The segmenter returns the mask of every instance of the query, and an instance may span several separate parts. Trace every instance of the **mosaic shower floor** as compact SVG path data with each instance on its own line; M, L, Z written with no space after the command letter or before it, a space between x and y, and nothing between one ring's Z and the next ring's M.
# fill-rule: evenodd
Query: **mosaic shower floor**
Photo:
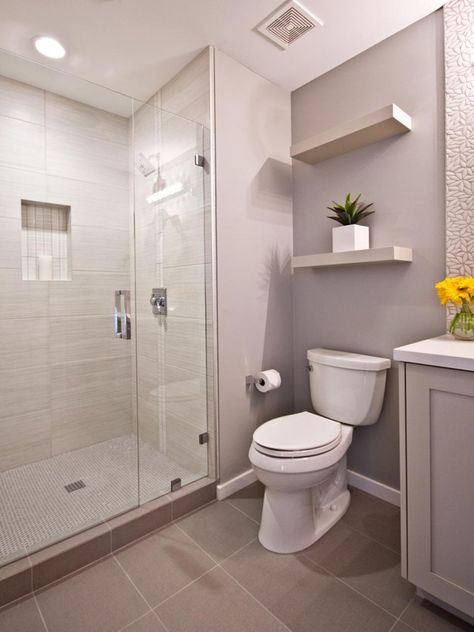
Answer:
M0 566L57 541L138 505L137 439L135 435L130 434L0 473ZM184 485L200 477L180 467L177 463L148 444L140 441L140 504L169 492L171 480L180 476ZM85 485L71 492L66 491L65 486L81 480Z

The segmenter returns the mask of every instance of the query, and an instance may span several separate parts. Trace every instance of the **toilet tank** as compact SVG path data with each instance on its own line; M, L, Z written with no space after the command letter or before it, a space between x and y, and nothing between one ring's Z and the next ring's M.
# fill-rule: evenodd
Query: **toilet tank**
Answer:
M310 388L312 402L315 412L323 416L353 426L374 424L378 419L382 408L385 389L387 369L392 365L389 359L333 350L319 348L306 351L309 366Z

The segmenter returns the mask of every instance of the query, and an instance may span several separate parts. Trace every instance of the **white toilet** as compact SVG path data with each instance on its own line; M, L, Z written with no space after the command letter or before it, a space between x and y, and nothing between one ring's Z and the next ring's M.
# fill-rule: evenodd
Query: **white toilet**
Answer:
M292 553L308 547L328 531L343 515L349 506L350 494L347 488L346 454L352 440L353 426L373 424L378 420L384 397L387 370L391 364L389 359L323 349L314 349L307 352L312 404L317 414L304 412L273 419L260 426L254 433L249 457L257 477L266 486L259 536L259 540L265 548L278 553Z

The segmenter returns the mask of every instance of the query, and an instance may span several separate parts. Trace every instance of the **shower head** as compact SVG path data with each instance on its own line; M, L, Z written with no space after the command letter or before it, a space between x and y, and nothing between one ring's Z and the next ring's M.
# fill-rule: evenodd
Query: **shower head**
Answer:
M135 163L138 170L145 178L157 171L151 162L143 153L139 152L137 155Z

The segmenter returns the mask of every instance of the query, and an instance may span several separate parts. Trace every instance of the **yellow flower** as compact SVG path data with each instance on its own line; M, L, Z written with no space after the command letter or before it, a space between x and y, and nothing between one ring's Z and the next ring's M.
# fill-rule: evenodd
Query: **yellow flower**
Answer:
M457 304L460 304L465 301L469 303L474 302L474 277L448 277L434 286L437 290L440 301L444 305L451 301Z

